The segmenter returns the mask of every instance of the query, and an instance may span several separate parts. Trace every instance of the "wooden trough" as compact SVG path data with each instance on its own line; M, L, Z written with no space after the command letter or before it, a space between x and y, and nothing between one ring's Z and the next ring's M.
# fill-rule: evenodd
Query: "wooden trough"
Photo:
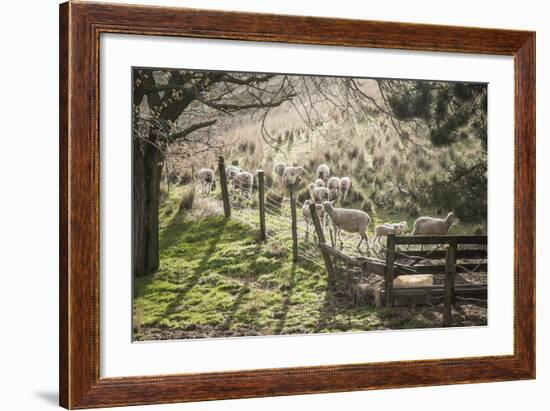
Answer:
M444 309L444 326L450 326L452 304L456 299L469 300L467 299L487 300L487 284L455 284L455 274L461 273L487 272L487 236L402 236L388 235L385 260L365 257L351 257L326 243L314 204L310 208L319 241L319 245L329 277L334 281L335 273L334 265L337 260L363 274L376 274L383 277L384 286L380 296L388 308L396 305L423 304L432 304L443 299ZM423 276L435 274L445 274L444 285L429 285L398 287L394 286L395 279L401 276ZM437 245L436 249L403 251L398 249L398 245ZM350 287L349 274L346 274L345 287ZM445 260L444 264L432 262L438 260ZM467 249L458 247L466 245ZM419 264L422 262L429 262L429 264Z

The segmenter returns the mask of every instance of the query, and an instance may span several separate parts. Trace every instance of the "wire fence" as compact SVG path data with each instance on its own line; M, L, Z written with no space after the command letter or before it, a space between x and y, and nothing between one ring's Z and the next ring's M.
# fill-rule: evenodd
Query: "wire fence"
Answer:
M357 266L357 257L362 257L360 267L366 260L375 273L380 271L380 264L386 264L385 284L388 301L391 301L391 290L393 282L393 270L405 270L409 274L434 273L432 279L444 275L445 284L451 283L454 288L455 275L448 282L447 274L438 274L440 269L447 273L445 264L441 265L441 260L446 260L442 248L448 245L453 249L454 258L449 257L453 268L451 272L465 276L476 274L474 281L464 280L474 285L487 282L486 259L475 259L471 262L457 263L457 246L455 242L453 246L447 243L437 244L425 251L421 245L420 252L414 244L412 250L399 248L394 243L391 250L379 242L378 249L367 241L367 251L360 251L357 236L347 235L335 237L336 233L323 210L317 209L311 204L299 201L296 196L295 188L286 186L283 181L277 181L270 185L265 182L263 171L259 170L254 173L243 173L236 176L223 175L225 168L220 167L220 178L222 185L222 198L225 214L257 230L262 241L266 240L291 253L294 261L303 261L326 270L332 276L337 263L349 264L345 274L347 288L352 263ZM487 300L477 298L478 290L473 293L454 295L454 301L480 303ZM445 317L446 324L450 315L447 285L445 285ZM333 249L332 251L320 246L317 234L321 237L324 244L328 244L327 229ZM432 296L431 305L440 304L444 296ZM338 241L345 250L345 255L336 250ZM318 218L312 218L312 213L316 210ZM328 257L328 253L333 254L335 258ZM397 260L408 260L398 264ZM474 252L467 255L479 255Z
M292 254L292 226L291 205L287 193L278 190L264 183L265 196L264 201L264 209L266 217L267 240L276 243ZM235 219L259 230L259 202L257 198L257 194L254 190L255 186L235 179L229 179L228 184L230 203ZM296 201L297 215L297 237L299 257L306 261L319 267L324 268L322 257L316 239L314 228L304 220L301 210L303 206L302 202Z

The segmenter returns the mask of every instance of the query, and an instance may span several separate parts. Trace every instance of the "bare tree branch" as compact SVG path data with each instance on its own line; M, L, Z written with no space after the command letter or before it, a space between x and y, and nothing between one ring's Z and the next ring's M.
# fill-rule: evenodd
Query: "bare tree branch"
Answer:
M218 119L214 119L212 120L211 120L195 124L189 127L182 131L180 131L174 134L169 135L169 140L170 140L174 141L179 139L183 139L190 134L195 131L202 128L208 127L216 123Z

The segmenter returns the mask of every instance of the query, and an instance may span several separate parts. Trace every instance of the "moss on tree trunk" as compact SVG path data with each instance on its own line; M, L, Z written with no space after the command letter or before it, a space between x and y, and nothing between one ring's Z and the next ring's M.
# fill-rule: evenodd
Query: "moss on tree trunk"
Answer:
M159 204L162 163L161 154L157 148L151 144L141 144L134 139L133 144L133 199L132 222L132 233L133 275L137 277L146 276L154 273L159 268Z

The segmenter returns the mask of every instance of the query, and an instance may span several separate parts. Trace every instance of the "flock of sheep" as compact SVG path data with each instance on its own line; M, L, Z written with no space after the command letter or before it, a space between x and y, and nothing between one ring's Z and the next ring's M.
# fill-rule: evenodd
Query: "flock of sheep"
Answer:
M234 165L230 165L226 167L226 177L229 184L231 184L232 190L234 195L239 195L241 199L251 199L254 181L254 176L252 173L245 171ZM207 168L203 168L197 171L196 176L202 187L202 195L210 195L211 190L215 189L216 179L214 170Z
M385 223L375 227L373 241L369 244L368 228L372 220L368 214L363 210L348 208L340 208L333 206L336 202L340 204L345 200L351 188L351 178L347 177L339 178L331 175L329 166L323 163L316 169L315 181L308 185L310 195L310 199L305 201L301 210L308 232L312 222L310 205L315 203L317 214L326 227L327 218L331 223L334 242L339 240L343 248L343 241L340 235L342 231L359 234L360 239L356 247L361 252L361 244L365 241L367 249L374 248L375 243L382 247L381 239L389 234L404 235L408 228L406 220L396 223ZM414 223L412 235L447 235L452 225L458 221L451 211L446 218L440 218L425 216L418 218ZM241 199L251 199L254 180L254 175L235 166L231 165L226 167L225 171L228 183L232 185L234 195L240 195ZM288 166L281 162L274 164L274 173L279 177L280 181L290 187L294 186L305 178L307 174L306 170L300 166ZM202 168L196 174L202 185L204 195L208 195L212 189L215 189L215 174L212 169Z

